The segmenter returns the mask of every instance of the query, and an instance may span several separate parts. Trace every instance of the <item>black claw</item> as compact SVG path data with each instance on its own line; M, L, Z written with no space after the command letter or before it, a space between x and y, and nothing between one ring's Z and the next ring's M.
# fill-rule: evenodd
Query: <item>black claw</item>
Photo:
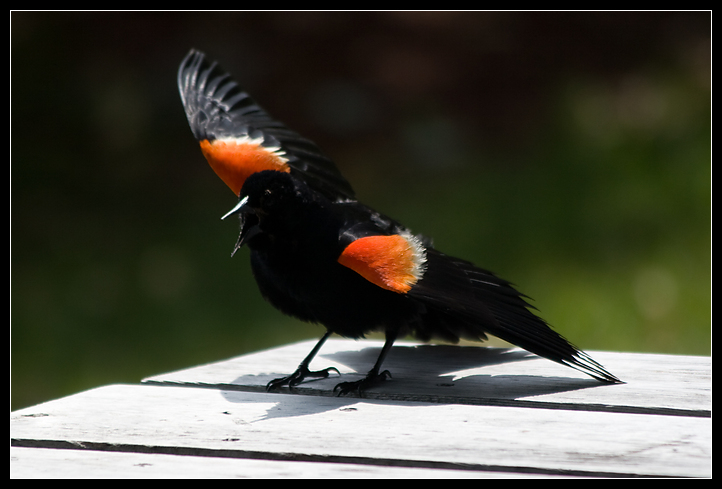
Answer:
M287 385L292 388L301 383L307 378L325 378L329 377L331 370L339 375L341 375L337 368L331 367L317 371L311 371L306 367L301 366L294 373L288 376L272 380L267 385L265 390L269 392L285 385Z
M334 388L333 392L336 393L338 389L337 397L348 394L355 391L358 397L363 397L363 392L367 389L380 382L392 377L389 371L385 370L379 374L372 371L362 380L351 382L344 382L337 384Z

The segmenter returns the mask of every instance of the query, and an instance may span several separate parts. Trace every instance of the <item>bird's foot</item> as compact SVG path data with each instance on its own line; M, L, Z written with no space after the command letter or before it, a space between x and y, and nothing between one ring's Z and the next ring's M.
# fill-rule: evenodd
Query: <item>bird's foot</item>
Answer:
M391 374L388 370L378 373L372 369L363 380L348 382L344 382L337 384L334 388L334 394L338 391L337 396L345 395L352 392L356 392L359 397L363 397L363 392L374 385L386 380L386 378L391 378Z
M340 372L335 367L331 367L317 371L310 371L306 366L299 366L299 368L291 375L273 380L268 383L266 387L266 391L272 391L284 385L287 385L292 388L304 381L307 378L327 378L332 370L340 376Z

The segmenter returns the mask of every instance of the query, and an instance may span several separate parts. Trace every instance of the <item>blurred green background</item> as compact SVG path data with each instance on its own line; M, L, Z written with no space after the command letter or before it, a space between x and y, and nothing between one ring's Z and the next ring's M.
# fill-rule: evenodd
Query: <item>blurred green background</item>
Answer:
M335 160L362 200L434 239L439 250L471 260L518 284L555 328L583 349L711 355L711 13L50 13L12 12L11 19L11 408L15 409L108 383L138 382L140 378L317 336L323 328L284 317L262 301L250 273L247 249L229 258L237 234L236 223L218 219L235 204L235 197L208 167L187 125L176 87L176 68L191 46L205 51L235 77L271 114L316 142Z

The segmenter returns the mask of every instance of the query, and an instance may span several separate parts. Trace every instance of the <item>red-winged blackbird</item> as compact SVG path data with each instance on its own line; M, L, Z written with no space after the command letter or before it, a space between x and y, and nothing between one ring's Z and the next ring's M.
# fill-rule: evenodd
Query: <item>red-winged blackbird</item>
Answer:
M287 384L291 388L307 378L327 377L334 367L310 372L309 364L331 333L358 339L373 331L383 331L387 339L376 364L362 381L339 383L334 390L342 394L361 391L391 375L380 366L396 338L410 334L424 341L436 338L456 343L460 338L483 341L487 332L536 354L581 371L602 382L622 382L548 326L546 322L531 312L531 307L509 282L464 260L450 257L433 248L430 240L414 234L394 220L358 202L351 187L332 162L314 144L268 116L215 62L208 62L203 53L191 49L179 68L178 86L190 127L211 167L238 197L238 205L224 217L238 213L242 228L233 253L246 244L250 249L252 270L263 297L282 312L305 321L320 323L328 330L292 375L269 382L268 391Z

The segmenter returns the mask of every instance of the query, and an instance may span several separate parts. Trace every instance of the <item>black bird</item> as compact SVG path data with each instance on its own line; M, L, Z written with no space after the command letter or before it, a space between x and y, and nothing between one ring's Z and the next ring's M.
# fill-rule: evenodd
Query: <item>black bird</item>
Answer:
M581 371L604 383L622 382L556 332L532 311L524 296L507 281L464 260L450 257L434 249L430 240L412 233L398 222L357 201L352 188L335 166L314 144L268 116L215 62L209 62L203 53L191 50L181 64L178 75L178 86L189 124L209 164L239 198L238 204L224 218L238 213L242 227L233 254L243 245L249 246L253 273L263 297L282 312L302 320L322 324L328 330L292 375L271 381L266 389L297 385L305 379L327 377L335 367L310 372L308 365L332 332L348 338L361 338L371 331L383 331L387 339L375 365L362 381L339 383L334 389L340 395L355 391L361 394L365 389L391 375L380 366L397 337L410 334L423 341L436 338L456 343L460 338L483 341L489 333L536 354Z

